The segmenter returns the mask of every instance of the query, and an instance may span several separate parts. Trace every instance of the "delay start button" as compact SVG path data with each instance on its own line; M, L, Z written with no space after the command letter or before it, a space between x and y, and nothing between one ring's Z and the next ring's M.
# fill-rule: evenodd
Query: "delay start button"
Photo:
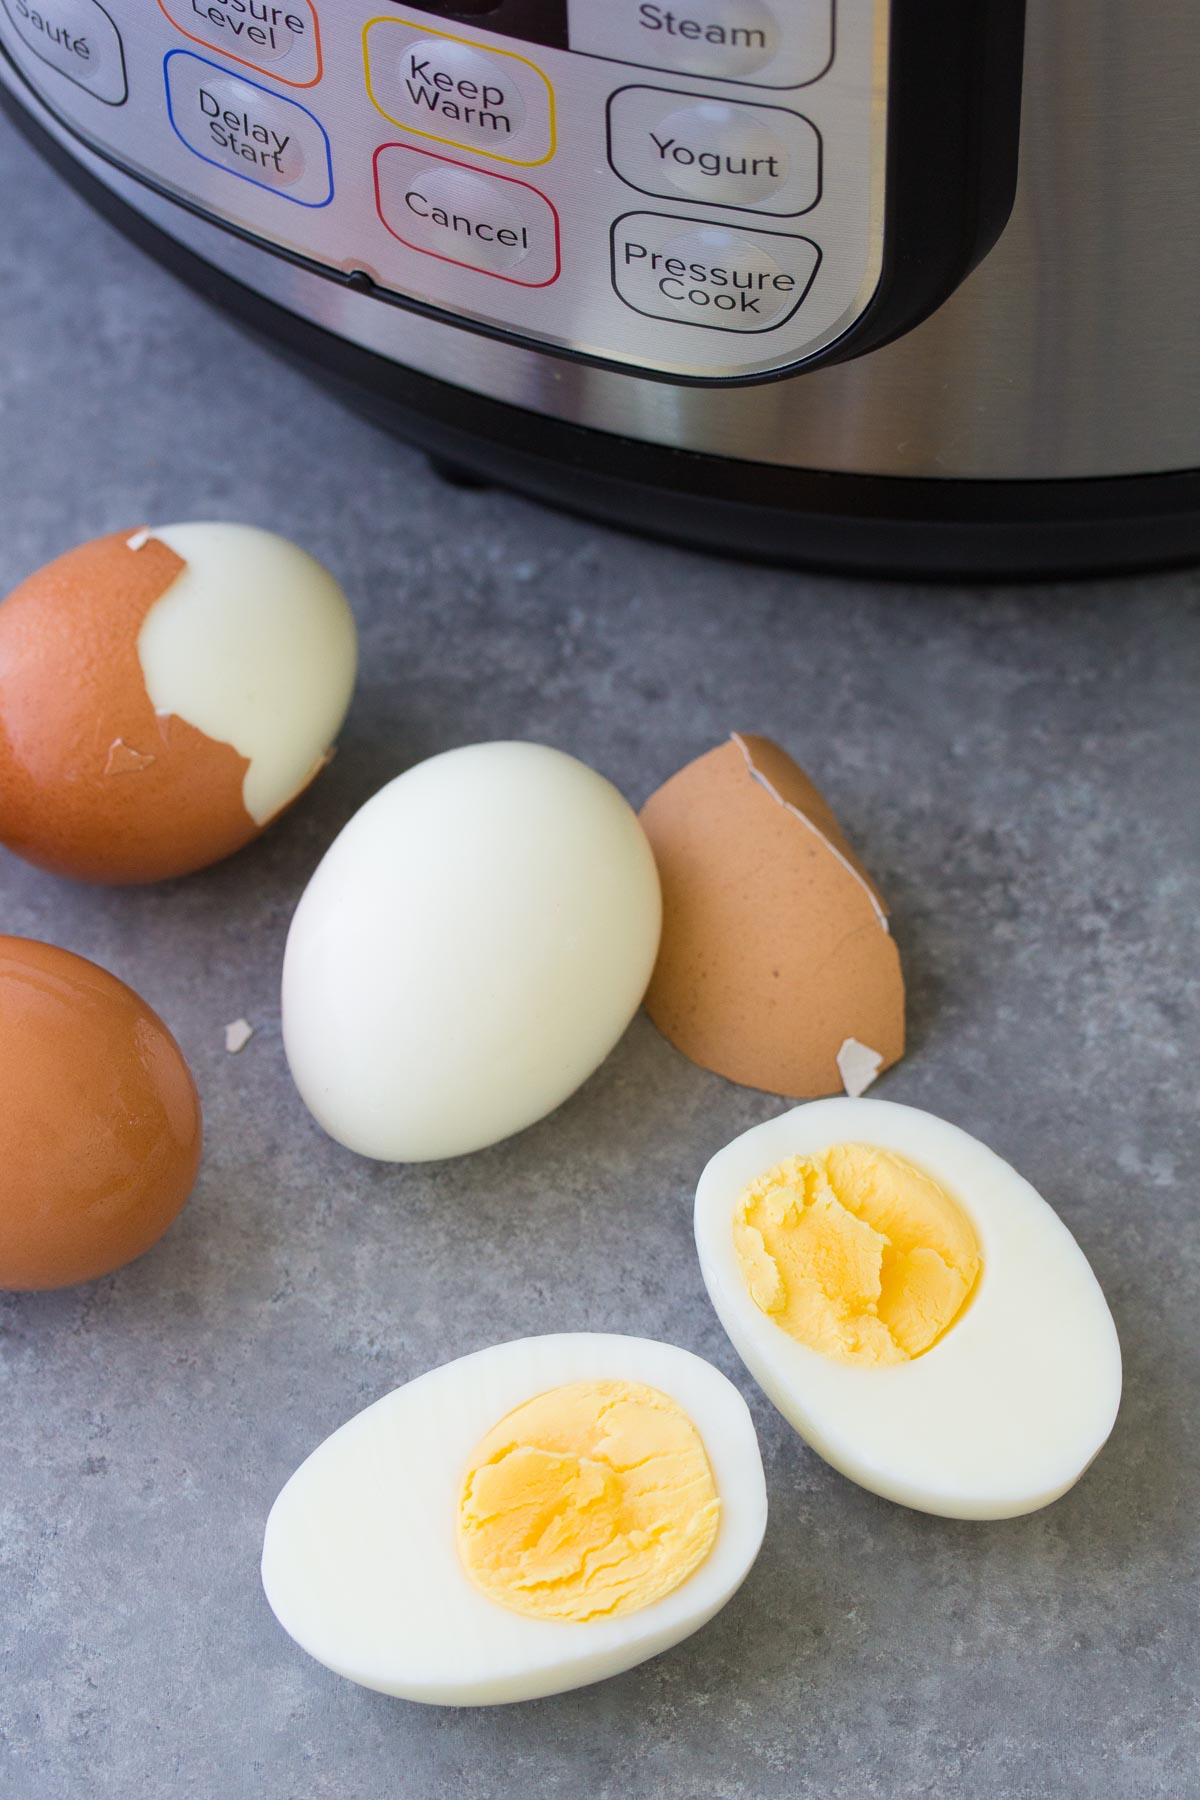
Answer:
M612 280L618 296L634 310L650 317L711 329L749 333L775 330L795 314L810 290L822 257L819 247L808 238L743 229L733 229L660 214L639 213L618 218L612 230Z
M127 97L127 80L122 39L115 23L97 0L30 0L3 0L4 8L21 40L44 62L111 107L123 105Z
M304 206L316 208L328 205L334 194L329 139L317 118L305 107L188 51L170 51L164 63L169 119L176 134L196 157Z
M516 179L478 170L409 145L387 144L375 154L375 180L378 215L390 233L410 249L529 288L549 286L559 278L560 266L559 216L550 201L532 186Z

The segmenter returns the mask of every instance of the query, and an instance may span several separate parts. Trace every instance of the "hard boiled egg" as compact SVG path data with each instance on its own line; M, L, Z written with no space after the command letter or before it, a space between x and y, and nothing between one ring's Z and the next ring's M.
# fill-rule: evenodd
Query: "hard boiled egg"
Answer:
M694 1224L702 1272L716 1312L748 1369L794 1428L828 1463L871 1491L922 1511L965 1519L996 1519L1027 1513L1056 1500L1084 1472L1110 1435L1121 1397L1121 1356L1114 1323L1093 1271L1066 1227L1039 1194L1009 1165L958 1128L918 1109L865 1099L834 1099L799 1107L740 1136L709 1161L698 1186Z
M234 852L255 838L323 769L349 704L357 658L355 625L344 595L333 576L303 550L272 533L237 524L202 522L117 533L77 547L26 579L0 607L0 840L28 861L76 879L109 883L149 882L189 873Z
M283 1032L290 1069L305 1103L333 1138L364 1155L396 1163L449 1157L490 1145L541 1118L560 1104L604 1061L636 1012L653 970L661 923L661 897L653 855L634 811L609 782L574 758L544 745L506 741L459 748L419 764L386 786L355 815L327 853L302 897L289 932L283 975Z
M166 1231L186 1202L196 1178L203 1139L198 1092L180 1048L162 1021L136 993L96 964L52 945L0 935L0 1288L30 1290L66 1287L111 1272L141 1255Z
M441 1705L485 1705L533 1699L604 1679L662 1652L699 1629L733 1596L755 1560L766 1525L765 1485L756 1436L745 1402L722 1374L692 1354L660 1342L607 1334L565 1334L514 1341L466 1356L408 1383L356 1416L320 1445L283 1488L267 1521L261 1573L268 1601L284 1629L317 1661L364 1686L410 1700Z

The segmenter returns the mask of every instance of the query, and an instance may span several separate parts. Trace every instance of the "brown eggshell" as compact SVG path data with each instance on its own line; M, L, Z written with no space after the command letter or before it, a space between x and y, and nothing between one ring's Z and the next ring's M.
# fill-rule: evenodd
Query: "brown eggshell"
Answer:
M148 696L136 646L141 624L186 564L166 545L152 536L132 551L128 533L117 533L80 545L29 577L0 606L0 840L26 860L75 879L116 884L151 882L192 872L236 851L260 833L242 800L247 762L232 746L214 741L177 716L158 717Z
M0 935L0 1288L31 1290L70 1286L108 1273L146 1252L176 1218L193 1187L201 1155L202 1129L198 1093L182 1053L164 1024L130 988L88 960L43 943Z
M663 1034L691 1060L734 1081L792 1098L813 1098L843 1091L837 1055L849 1037L879 1053L885 1067L899 1059L904 1050L904 985L882 898L814 784L778 746L764 737L738 736L687 766L651 796L640 815L657 858L665 903L661 949L645 1005Z

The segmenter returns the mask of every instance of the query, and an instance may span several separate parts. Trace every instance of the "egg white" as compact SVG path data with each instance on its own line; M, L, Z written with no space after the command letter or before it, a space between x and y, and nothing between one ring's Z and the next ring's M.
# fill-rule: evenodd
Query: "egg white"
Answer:
M744 1400L722 1374L688 1351L650 1340L606 1334L561 1334L509 1342L460 1358L408 1383L361 1412L324 1441L285 1484L268 1517L262 1560L263 1589L280 1624L310 1655L337 1673L376 1691L432 1705L489 1705L533 1699L601 1680L657 1655L699 1629L734 1595L755 1560L766 1527L766 1490L756 1435ZM643 1383L672 1396L693 1420L708 1454L722 1508L717 1538L708 1557L682 1586L641 1612L583 1623L535 1620L512 1613L483 1596L464 1572L455 1546L459 1491L472 1451L487 1431L521 1403L558 1385L595 1379Z
M794 1429L831 1465L865 1488L914 1509L962 1519L999 1519L1031 1512L1057 1499L1086 1470L1110 1434L1119 1405L1122 1379L1120 1348L1109 1308L1089 1264L1065 1225L1029 1183L990 1150L958 1128L921 1110L876 1100L839 1098L800 1106L743 1134L714 1156L702 1174L696 1197L695 1232L702 1272L713 1306L746 1367ZM840 1363L793 1340L753 1303L732 1244L732 1220L738 1196L748 1183L788 1157L812 1155L839 1143L863 1143L894 1151L941 1183L974 1224L982 1255L982 1273L964 1312L932 1349L910 1362L880 1369Z

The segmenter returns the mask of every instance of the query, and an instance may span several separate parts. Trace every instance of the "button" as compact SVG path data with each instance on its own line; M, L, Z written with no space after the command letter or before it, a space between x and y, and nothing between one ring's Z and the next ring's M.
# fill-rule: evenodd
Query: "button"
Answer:
M375 154L376 199L380 217L391 234L413 250L527 287L545 287L557 280L561 269L558 214L550 201L535 188L517 179L474 169L406 144L383 145Z
M230 60L266 74L286 86L305 87L315 85L322 77L322 53L318 18L311 0L214 0L158 0L163 13L186 37L218 51Z
M118 28L98 0L16 0L3 0L5 9L20 39L41 59L106 104L117 107L125 103L128 93L123 45Z
M612 95L608 109L609 159L614 170L627 184L646 193L786 216L801 214L816 205L821 193L821 138L815 127L803 116L780 107L715 99L644 86L629 86Z
M513 53L483 48L465 39L439 33L406 20L389 17L370 21L364 31L367 88L374 105L390 122L417 135L519 166L536 166L549 160L555 149L554 95L547 78L532 62Z
M808 293L822 257L818 246L807 238L717 226L660 214L634 213L617 220L612 231L613 284L620 298L638 313L674 322L741 333L774 330L795 314Z
M829 66L833 52L833 0L712 0L682 0L670 5L654 0L568 0L570 50L610 59L702 77L784 88L806 84L819 78Z
M207 162L307 207L323 207L333 198L333 179L329 140L320 122L307 108L187 51L170 51L165 60L168 109L172 126L187 148Z

